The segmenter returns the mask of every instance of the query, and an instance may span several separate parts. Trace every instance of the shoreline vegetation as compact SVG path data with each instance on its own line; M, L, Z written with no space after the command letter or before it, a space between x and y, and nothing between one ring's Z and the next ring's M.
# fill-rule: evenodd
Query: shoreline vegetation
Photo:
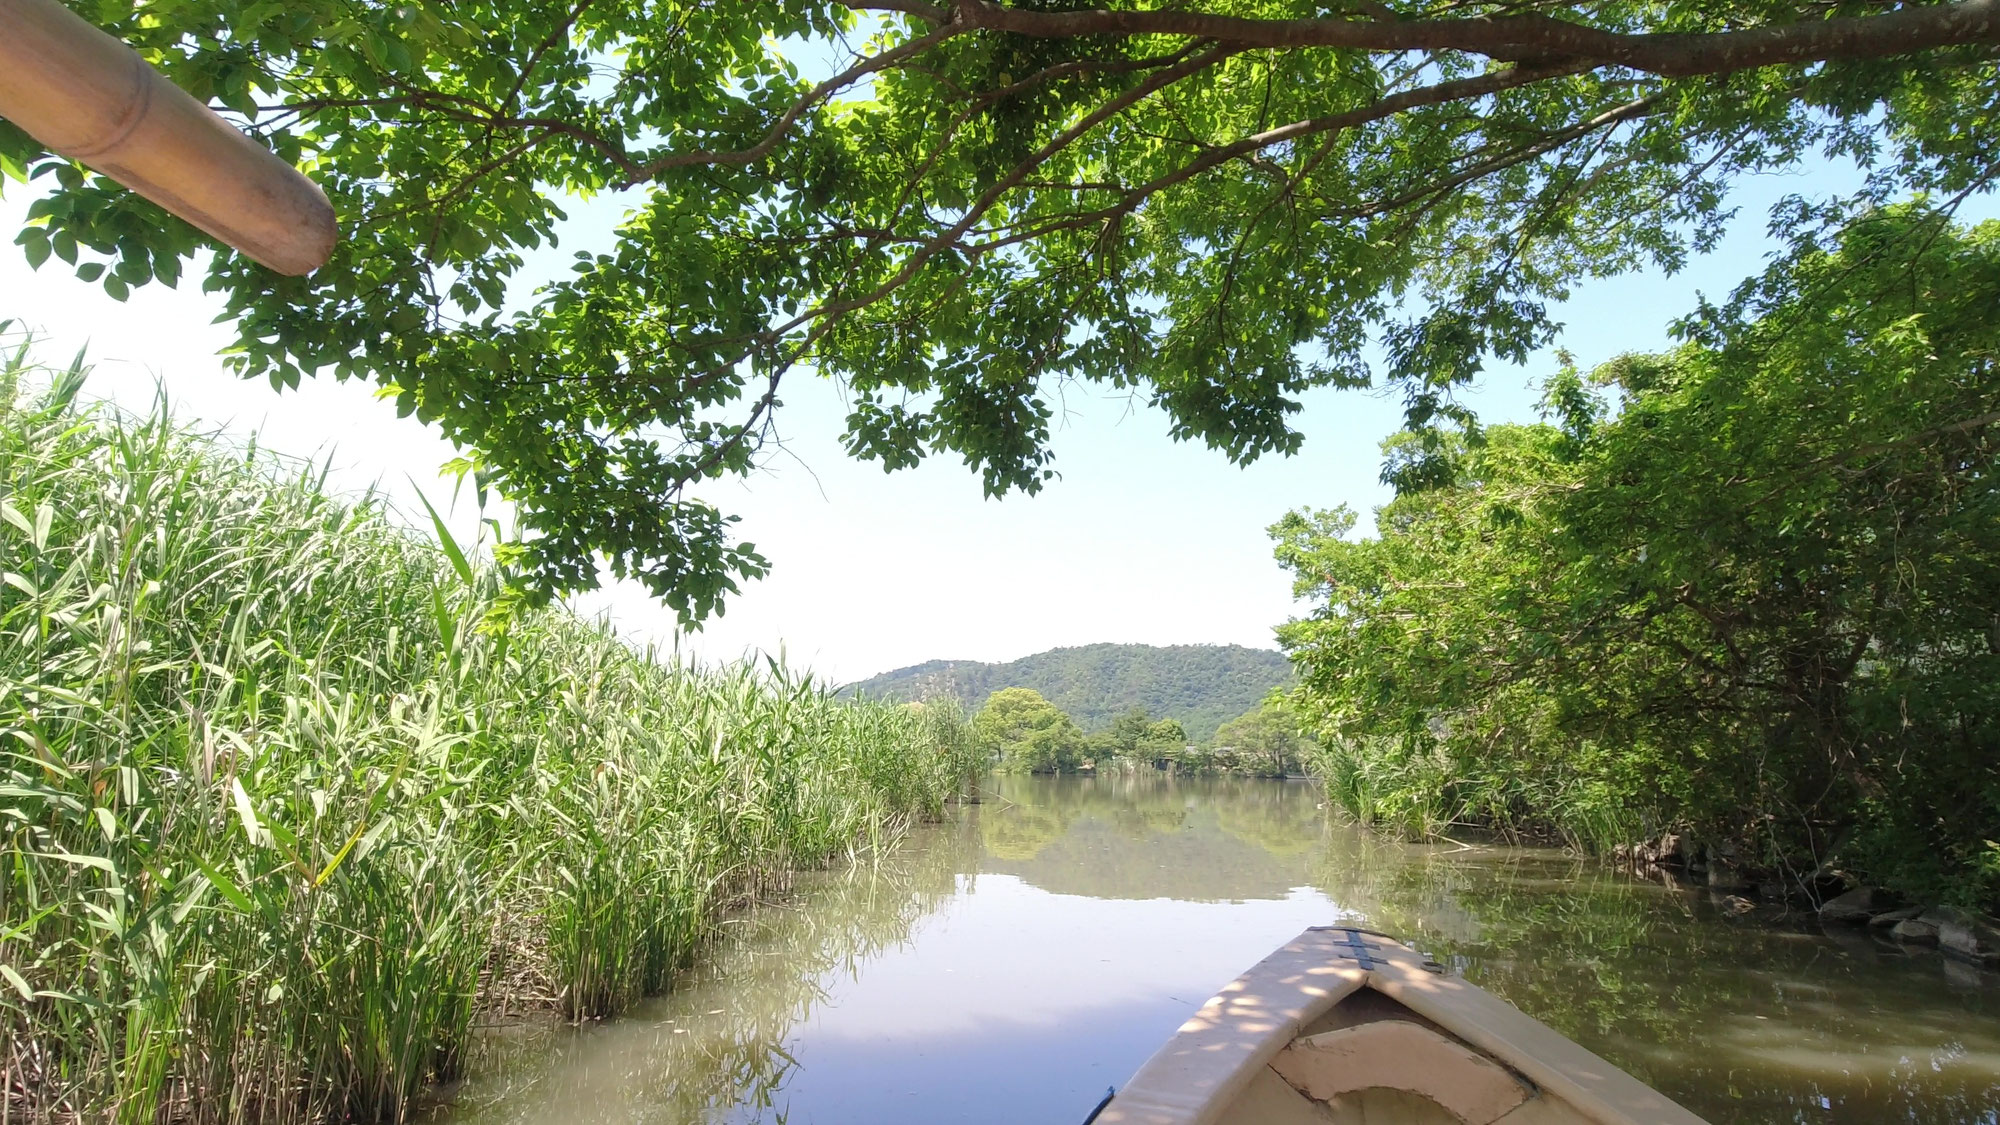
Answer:
M1276 778L1299 775L1311 753L1311 744L1281 696L1273 694L1247 712L1221 724L1208 739L1193 739L1177 717L1155 718L1138 706L1120 715L1103 730L1086 733L1070 714L1030 688L1014 686L992 692L970 722L981 753L1001 772L1064 774L1150 769L1185 775L1233 773Z
M34 369L25 344L0 365L0 800L8 850L0 891L0 1014L6 1033L4 1115L13 1120L300 1122L404 1117L430 1085L458 1075L478 1012L546 1006L573 1020L610 1016L670 983L729 905L806 867L868 852L957 797L981 765L965 719L950 708L846 702L775 664L703 669L675 666L560 608L494 615L502 583L446 536L435 542L398 526L377 497L337 498L314 471L182 429L159 408L143 418L77 402L85 371Z
M1585 376L1568 366L1548 385L1544 423L1391 438L1388 471L1404 486L1362 539L1349 509L1294 512L1272 529L1279 559L1317 609L1278 630L1301 673L1292 703L1321 738L1314 764L1332 800L1364 821L1433 835L1456 824L1555 836L1594 852L1682 864L1712 886L1821 901L1842 887L1883 887L1909 902L2000 909L2000 451L2000 329L1988 296L2000 286L2000 222L1965 227L1914 203L1877 209L1845 227L1807 236L1720 306L1708 305L1676 326L1682 346L1662 355L1620 357Z

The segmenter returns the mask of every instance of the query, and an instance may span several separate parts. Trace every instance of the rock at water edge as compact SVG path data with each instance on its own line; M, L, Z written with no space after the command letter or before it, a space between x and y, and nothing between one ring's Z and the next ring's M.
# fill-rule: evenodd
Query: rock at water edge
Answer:
M1892 927L1903 921L1914 919L1924 913L1925 908L1920 906L1912 906L1889 911L1872 916L1868 922L1869 927L1886 928Z
M1900 942L1915 945L1934 945L1938 943L1939 927L1934 923L1916 918L1910 918L1898 922L1889 929L1890 936Z
M1939 945L1944 951L1972 961L2000 965L2000 927L1967 911L1946 907L1939 907L1923 916L1937 924Z
M1842 894L1823 903L1818 912L1821 921L1849 924L1864 924L1873 917L1898 905L1887 891L1873 887L1863 887Z

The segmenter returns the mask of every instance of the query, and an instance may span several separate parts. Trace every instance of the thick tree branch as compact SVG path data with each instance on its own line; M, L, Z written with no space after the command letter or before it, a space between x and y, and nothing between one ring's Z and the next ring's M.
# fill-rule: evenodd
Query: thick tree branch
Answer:
M1906 6L1878 15L1806 21L1708 33L1626 33L1605 30L1537 14L1449 19L1260 19L1181 10L1119 10L1039 11L1008 7L990 0L956 0L946 8L897 0L849 0L851 8L902 12L944 27L970 27L1045 38L1093 36L1182 35L1217 41L1243 49L1327 47L1377 51L1457 50L1502 59L1560 58L1586 61L1593 66L1618 65L1670 77L1719 74L1767 66L1842 59L1874 59L1963 44L2000 44L2000 0L1962 0L1956 3Z

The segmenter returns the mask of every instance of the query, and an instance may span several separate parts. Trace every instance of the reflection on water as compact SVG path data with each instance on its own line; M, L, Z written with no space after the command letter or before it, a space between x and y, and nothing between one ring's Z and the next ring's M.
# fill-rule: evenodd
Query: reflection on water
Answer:
M1405 845L1325 821L1311 785L1241 779L1176 781L1150 776L995 779L986 801L862 869L805 877L788 903L747 910L700 970L630 1017L590 1028L496 1028L442 1119L459 1122L855 1123L1076 1122L1219 986L1306 925L1354 918L1406 938L1717 1122L2000 1123L2000 977L1928 955L1909 958L1865 935L1730 915L1700 895L1639 882L1547 850Z
M1348 833L1352 850L1331 846L1319 885L1387 930L1413 935L1485 986L1717 1122L2000 1122L2000 976L1928 954L1907 955L1895 946L1854 929L1823 932L1810 916L1781 919L1735 916L1704 894L1670 890L1546 852L1483 848L1392 865L1363 858L1382 846Z
M1282 898L1308 884L1323 837L1317 790L1311 785L1242 780L1170 780L1154 774L1080 778L1004 778L992 783L998 797L980 810L979 827L986 853L981 870L1009 874L1050 893L1108 899L1175 899L1202 903Z

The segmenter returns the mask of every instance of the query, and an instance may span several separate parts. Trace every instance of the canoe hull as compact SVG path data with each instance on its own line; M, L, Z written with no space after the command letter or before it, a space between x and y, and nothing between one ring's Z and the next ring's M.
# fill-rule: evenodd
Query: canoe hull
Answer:
M1101 1125L1705 1125L1699 1117L1523 1013L1387 937L1352 928L1324 927L1306 931L1226 987L1181 1028L1106 1106L1096 1120Z

